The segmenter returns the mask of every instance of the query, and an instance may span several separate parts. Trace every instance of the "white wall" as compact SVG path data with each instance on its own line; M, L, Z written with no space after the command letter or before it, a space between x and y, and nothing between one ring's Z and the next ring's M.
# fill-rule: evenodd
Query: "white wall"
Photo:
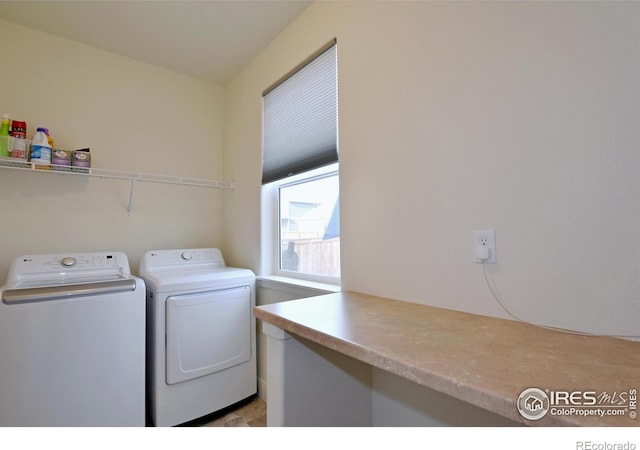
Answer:
M640 252L639 158L640 55L636 44L640 38L640 5L633 2L444 2L320 2L312 5L227 86L225 129L225 178L237 180L238 190L225 195L223 249L228 259L262 273L260 242L261 91L331 38L338 38L342 257L342 288L487 315L507 317L487 289L480 265L473 262L472 230L491 228L496 230L498 263L488 268L489 277L503 301L517 315L534 322L598 333L638 335Z
M221 87L7 22L0 21L0 40L5 53L3 69L0 73L0 113L10 113L12 118L27 121L29 139L39 125L48 127L58 147L70 149L90 147L94 166L103 169L218 180L222 177L222 155L224 91ZM132 214L128 215L129 182L14 171L0 168L0 279L4 280L11 260L21 254L119 250L127 253L134 269L144 251L160 248L219 246L221 234L222 193L213 189L141 183L136 186Z

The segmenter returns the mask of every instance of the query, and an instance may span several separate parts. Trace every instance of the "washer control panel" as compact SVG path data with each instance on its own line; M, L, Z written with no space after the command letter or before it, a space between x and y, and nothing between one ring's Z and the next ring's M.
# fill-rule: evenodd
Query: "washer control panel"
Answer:
M96 269L114 267L119 266L119 259L117 253L110 253L100 254L90 253L92 254L56 255L41 255L25 256L21 258L21 262L25 263L25 267L31 267L35 269L40 269L63 270L72 268L83 269Z
M34 276L43 277L70 276L90 273L97 276L101 274L109 275L114 274L130 275L130 271L127 256L121 252L97 252L93 253L53 254L28 255L20 256L13 261L9 271L8 279L16 280Z

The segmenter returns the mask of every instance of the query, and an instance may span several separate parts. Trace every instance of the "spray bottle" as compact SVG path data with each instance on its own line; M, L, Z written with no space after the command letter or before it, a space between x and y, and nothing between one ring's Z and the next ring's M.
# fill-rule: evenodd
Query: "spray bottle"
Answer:
M9 144L10 126L11 121L9 114L4 114L2 120L0 127L0 157L9 157L10 148Z

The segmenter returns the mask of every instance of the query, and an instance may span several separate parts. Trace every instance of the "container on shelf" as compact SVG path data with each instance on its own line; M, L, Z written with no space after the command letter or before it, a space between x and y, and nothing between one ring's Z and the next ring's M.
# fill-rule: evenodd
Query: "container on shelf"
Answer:
M10 156L15 159L25 161L28 159L30 142L26 138L27 127L26 122L22 121L12 120L10 135L12 137L9 148L10 148Z
M6 158L10 156L10 149L11 149L9 141L10 133L10 126L11 120L9 114L4 114L2 117L2 121L0 127L0 157Z
M27 156L29 154L30 146L30 140L11 137L0 136L0 140L7 140L8 149L17 146L25 148L24 157L15 157L11 156L7 157L0 157L0 162L2 166L12 167L29 168L32 166L28 163Z
M60 171L71 171L72 152L68 150L58 149L52 149L52 169Z
M37 128L37 130L32 141L31 148L31 156L30 160L36 169L51 169L51 158L52 148L49 142L47 134L45 133L46 129L44 128Z
M75 150L73 153L71 165L72 165L72 171L76 172L89 173L91 165L91 156L89 147L83 149Z

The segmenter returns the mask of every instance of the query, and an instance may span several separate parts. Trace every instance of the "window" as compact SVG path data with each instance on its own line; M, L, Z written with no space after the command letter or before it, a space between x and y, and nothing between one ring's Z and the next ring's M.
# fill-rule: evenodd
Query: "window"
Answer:
M279 250L278 272L289 275L293 272L297 274L303 274L338 279L340 275L339 201L339 187L337 167L333 166L312 177L299 176L297 181L288 181L277 185L276 190L280 226L278 234Z
M273 191L272 199L275 210L273 257L274 273L318 281L339 282L340 272L339 194L337 132L337 54L334 40L263 93L263 191Z

